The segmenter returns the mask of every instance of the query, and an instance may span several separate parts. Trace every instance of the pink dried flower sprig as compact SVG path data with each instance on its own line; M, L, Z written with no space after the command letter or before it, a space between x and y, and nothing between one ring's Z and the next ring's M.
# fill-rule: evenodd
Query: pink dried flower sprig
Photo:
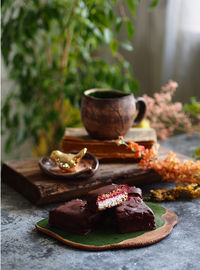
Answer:
M175 131L180 131L184 132L191 133L192 128L192 124L190 119L188 115L184 112L183 108L182 103L178 102L172 103L172 97L178 87L178 83L174 81L170 80L169 83L162 87L160 93L154 93L153 98L143 94L143 96L147 104L147 111L146 118L151 122L151 127L155 129L157 133L159 139L164 140L169 136L173 135Z

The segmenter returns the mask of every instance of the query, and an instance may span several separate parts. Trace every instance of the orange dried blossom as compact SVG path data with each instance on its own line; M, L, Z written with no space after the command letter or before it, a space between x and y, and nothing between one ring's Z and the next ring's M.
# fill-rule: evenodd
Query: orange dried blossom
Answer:
M142 146L134 142L129 142L128 144L124 141L121 135L117 141L118 146L122 144L124 145L133 151L135 158L141 158L139 165L143 169L147 168L151 168L155 170L159 174L163 177L164 180L172 181L176 181L180 184L191 183L200 183L200 161L194 161L186 160L182 162L177 158L175 153L171 152L168 155L164 160L158 160L156 155L153 149L146 149Z

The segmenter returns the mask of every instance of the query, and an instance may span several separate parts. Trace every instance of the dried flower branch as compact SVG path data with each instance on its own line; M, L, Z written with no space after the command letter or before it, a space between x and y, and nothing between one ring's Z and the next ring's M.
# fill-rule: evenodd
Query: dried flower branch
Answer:
M152 149L146 149L142 146L141 146L134 142L129 142L128 144L124 141L122 136L120 136L118 141L117 139L117 144L123 144L134 152L134 157L141 159L138 165L144 169L147 168L151 168L155 170L159 174L162 176L163 180L177 182L182 185L188 183L200 183L200 161L192 161L186 160L182 162L177 158L175 153L171 152L168 155L164 160L158 160L154 150Z
M159 139L164 140L169 136L173 135L175 131L180 131L184 132L191 133L192 128L192 124L190 119L188 115L184 111L182 104L179 102L172 103L172 97L178 87L178 83L171 80L170 79L169 83L162 87L160 93L155 93L152 98L146 95L143 96L147 104L147 112L146 117L151 123L151 127L155 129L157 133Z
M191 184L184 186L177 186L171 189L164 189L150 190L150 196L143 198L147 201L158 201L158 202L166 200L171 201L175 200L182 196L183 196L187 198L195 198L200 197L200 183L198 184Z
M134 158L137 159L141 159L139 166L143 168L147 168L151 167L149 163L156 159L156 153L154 149L147 149L143 146L131 141L127 143L124 141L123 136L120 136L118 140L115 142L119 145L124 145L134 153Z
M171 152L170 152L167 157L163 160L158 160L151 163L151 168L153 169L162 176L164 180L171 181L175 182L176 180L179 184L192 183L196 183L200 182L200 161L192 161L186 160L182 162L177 158L175 153Z

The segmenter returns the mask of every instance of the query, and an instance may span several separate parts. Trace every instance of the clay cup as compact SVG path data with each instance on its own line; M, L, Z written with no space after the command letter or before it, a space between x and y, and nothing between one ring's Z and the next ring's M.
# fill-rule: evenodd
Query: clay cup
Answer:
M92 89L90 90L86 90L83 95L81 107L81 111L82 121L87 131L92 138L102 140L110 140L118 138L118 136L124 136L131 127L137 125L141 122L145 115L146 111L146 104L143 98L139 97L135 99L133 94L128 94L118 90ZM136 105L138 109L138 113L135 119L136 111Z

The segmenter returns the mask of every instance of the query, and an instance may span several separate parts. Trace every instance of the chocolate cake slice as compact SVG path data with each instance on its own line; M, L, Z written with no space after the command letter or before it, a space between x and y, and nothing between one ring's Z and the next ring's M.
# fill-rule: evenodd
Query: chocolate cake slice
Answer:
M135 197L140 197L142 200L142 190L139 188L134 187L136 186L127 186L127 188L128 196Z
M119 233L125 233L141 231L146 231L151 230L156 228L155 221L155 217L152 210L146 205L140 197L128 197L130 198L121 205L116 207L115 210L115 215L117 226Z
M124 201L126 201L128 197L127 188L124 186L120 186L115 184L111 184L94 190L87 193L87 201L89 209L93 211L101 210L105 210L105 209L114 207L115 206L119 205Z
M100 218L100 214L98 212L96 213L92 213L87 207L87 206L86 202L79 199L75 199L68 202L50 211L49 216L49 224L62 230L71 232L83 235L85 235L89 232L95 227L98 222Z

